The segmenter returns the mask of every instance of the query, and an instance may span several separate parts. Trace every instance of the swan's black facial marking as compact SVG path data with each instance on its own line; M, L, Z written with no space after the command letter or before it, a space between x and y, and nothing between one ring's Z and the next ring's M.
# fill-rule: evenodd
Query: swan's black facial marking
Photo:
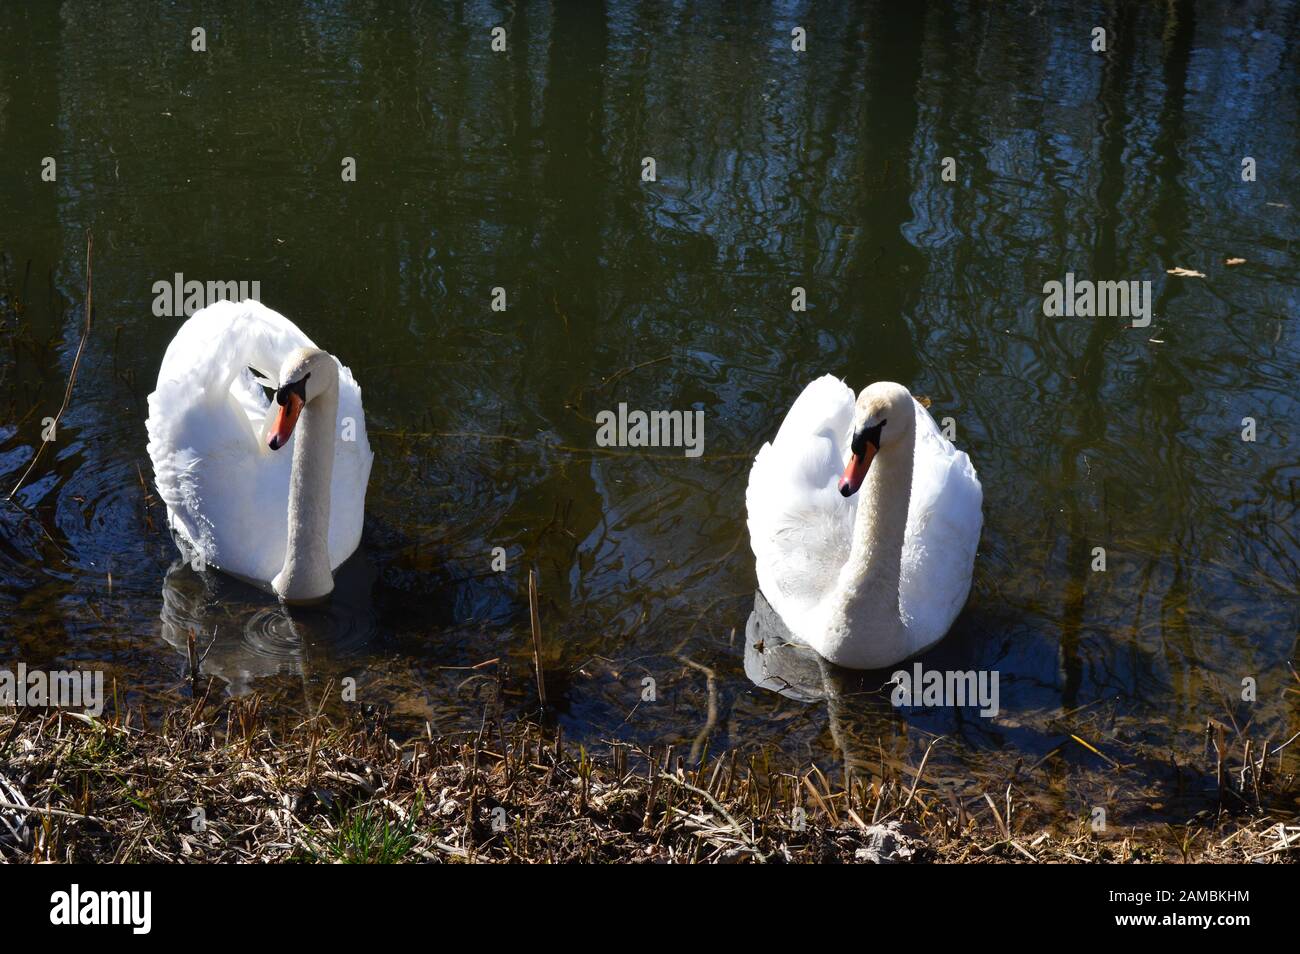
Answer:
M299 380L285 385L284 385L277 390L275 395L277 404L284 407L287 403L291 394L295 394L305 403L306 397L305 392L307 380L310 378L310 371Z
M854 434L851 444L851 450L854 455L861 457L865 454L867 441L871 443L875 449L879 449L882 428L887 424L887 420L881 420L878 424L872 427L863 428Z

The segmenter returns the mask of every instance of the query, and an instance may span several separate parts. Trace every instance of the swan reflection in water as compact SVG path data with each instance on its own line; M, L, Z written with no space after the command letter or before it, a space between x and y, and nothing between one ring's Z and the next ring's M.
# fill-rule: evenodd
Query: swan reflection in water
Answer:
M193 632L201 676L223 680L232 696L250 693L258 679L283 674L319 683L341 676L372 648L377 628L371 593L378 571L360 548L335 573L335 590L325 602L312 606L286 606L271 595L217 571L198 572L180 558L167 571L162 592L161 638L186 658L188 634Z
M892 687L889 671L866 672L838 667L798 642L760 590L755 593L754 607L746 625L744 672L754 685L802 703L825 703L832 740L843 757L846 772L866 779L879 772L882 755L880 747L895 739L896 756L906 753L907 723L889 701Z

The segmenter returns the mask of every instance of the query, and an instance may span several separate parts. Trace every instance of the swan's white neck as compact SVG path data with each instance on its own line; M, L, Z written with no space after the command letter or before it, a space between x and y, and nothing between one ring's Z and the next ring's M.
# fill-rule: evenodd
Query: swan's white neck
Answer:
M296 426L288 500L288 534L283 568L272 582L272 587L281 598L290 602L309 602L322 599L333 590L333 581L329 555L330 499L335 447L338 406L338 390L336 380L304 406Z
M849 559L841 569L837 585L829 598L830 610L821 654L837 664L859 669L885 668L911 655L909 633L900 613L899 592L901 564L910 501L915 449L915 425L893 444L875 455L860 492Z

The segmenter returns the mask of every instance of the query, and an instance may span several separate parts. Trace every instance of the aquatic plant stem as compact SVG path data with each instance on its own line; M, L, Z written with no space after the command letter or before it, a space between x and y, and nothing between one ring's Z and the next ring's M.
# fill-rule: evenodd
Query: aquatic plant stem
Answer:
M528 576L528 590L531 630L536 677L540 706L544 709L547 704L541 652L541 633L535 570L530 569Z
M91 330L92 316L93 292L92 258L93 254L93 233L87 229L86 238L86 291L84 309L85 322L76 353L73 361L62 404L53 421L50 431L50 437L43 439L37 450L35 455L7 497L11 500L21 488L39 461L47 444L54 440L62 417L69 407L82 355Z

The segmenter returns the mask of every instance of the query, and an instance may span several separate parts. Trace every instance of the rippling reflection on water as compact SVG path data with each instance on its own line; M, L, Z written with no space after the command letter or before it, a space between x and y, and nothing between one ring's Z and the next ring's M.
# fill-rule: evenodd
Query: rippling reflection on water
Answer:
M177 559L167 572L163 585L160 636L188 659L192 650L201 675L218 678L238 695L253 690L259 678L284 673L326 681L324 675L346 673L346 667L376 650L377 620L370 599L376 573L363 551L358 551L338 569L333 597L321 606L290 607L269 599L264 592L219 573L194 571L189 564ZM193 651L188 645L192 633L194 638Z
M35 665L94 662L143 702L184 692L186 630L207 650L203 671L239 690L276 684L300 708L333 679L357 678L360 696L445 731L479 726L487 707L508 715L535 712L525 570L539 572L549 713L572 739L627 737L695 749L776 745L792 762L915 761L940 734L930 765L957 788L989 764L1023 762L1047 807L1076 813L1089 797L1080 776L1101 763L1061 741L1081 732L1129 764L1124 791L1159 818L1171 751L1193 757L1206 719L1234 719L1278 740L1300 729L1291 660L1300 626L1296 436L1296 5L868 5L747 11L725 4L518 5L505 15L511 51L490 54L479 10L435 3L380 14L309 2L302 13L243 3L204 13L216 49L203 58L185 53L191 10L135 11L71 2L0 10L7 54L0 72L0 335L0 479L16 482L62 393L81 322L83 228L96 230L96 325L58 442L0 518L0 651ZM830 370L857 388L878 377L902 381L952 419L985 484L985 527L969 606L927 667L1000 671L1002 715L891 708L878 674L826 676L807 702L755 686L746 675L746 626L755 598L743 503L749 461L807 380ZM178 272L201 279L260 280L263 298L349 364L363 388L375 457L365 543L374 576L356 603L291 618L254 592L177 569L144 454L144 403L176 321L151 316L152 283ZM705 411L705 453L700 459L595 447L595 415L618 406ZM1153 281L1153 324L1042 318L1042 285L1065 276ZM57 184L30 174L44 155L61 156ZM1106 57L1086 49L1098 22L1117 44ZM809 53L788 51L792 26L808 27ZM339 157L357 157L359 181L339 182ZM1260 683L1254 706L1236 702L1245 676ZM1258 182L1239 181L1244 154L1258 159ZM809 311L790 313L794 285L808 289ZM508 289L506 313L487 307L494 286ZM639 181L643 156L657 159L658 181ZM1239 440L1244 416L1258 420L1258 442ZM956 157L957 182L939 180L942 157ZM1095 546L1107 548L1107 572L1090 571ZM496 546L509 554L506 574L489 567ZM1204 280L1168 276L1175 265L1204 271Z

